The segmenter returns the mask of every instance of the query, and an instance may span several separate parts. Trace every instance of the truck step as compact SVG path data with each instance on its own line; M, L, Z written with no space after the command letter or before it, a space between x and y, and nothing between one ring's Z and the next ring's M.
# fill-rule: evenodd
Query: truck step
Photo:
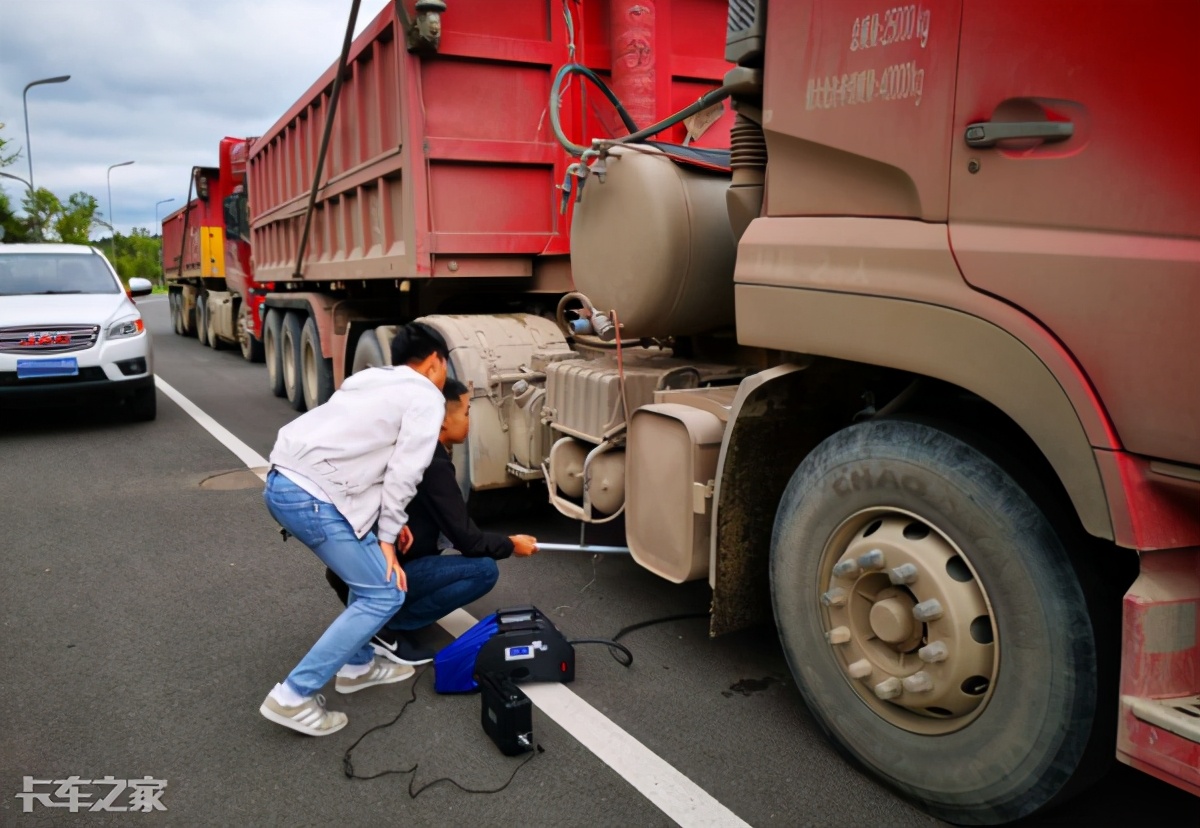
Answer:
M1122 703L1137 719L1165 730L1192 742L1200 743L1200 696L1191 696L1161 699L1153 699L1131 696L1122 696Z

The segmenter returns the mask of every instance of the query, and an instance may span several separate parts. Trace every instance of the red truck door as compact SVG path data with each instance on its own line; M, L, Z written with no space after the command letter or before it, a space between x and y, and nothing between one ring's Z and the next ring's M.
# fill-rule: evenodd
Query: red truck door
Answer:
M1200 31L1200 4L1189 0L1004 0L964 0L955 111L950 197L950 241L969 284L1014 304L1042 323L1074 355L1095 387L1126 449L1145 455L1200 465L1200 115L1194 70L1195 38Z

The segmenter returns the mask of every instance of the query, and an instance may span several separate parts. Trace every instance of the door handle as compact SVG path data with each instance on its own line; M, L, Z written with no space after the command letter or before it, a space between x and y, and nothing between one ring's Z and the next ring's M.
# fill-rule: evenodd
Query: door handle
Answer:
M968 146L975 148L990 148L1000 141L1012 139L1041 139L1047 142L1061 141L1070 138L1074 131L1074 123L1059 121L1036 121L1034 122L988 122L974 123L967 126L965 140Z

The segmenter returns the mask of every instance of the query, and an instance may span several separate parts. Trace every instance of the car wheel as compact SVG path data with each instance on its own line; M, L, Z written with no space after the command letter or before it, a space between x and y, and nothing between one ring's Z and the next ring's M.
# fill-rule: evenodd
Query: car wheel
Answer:
M1063 794L1088 749L1097 715L1097 645L1085 594L1063 544L1047 517L1007 472L977 449L937 428L911 422L880 420L854 426L829 437L804 460L788 484L776 517L770 559L772 601L784 652L806 703L828 734L856 761L940 818L963 824L995 824L1025 817Z
M310 410L326 402L333 393L333 383L332 360L322 356L319 328L315 319L310 315L303 326L300 342L300 361L302 390L306 408Z
M195 321L196 335L198 340L201 345L208 345L208 328L209 324L206 297L201 294L197 299L195 309Z
M280 342L280 355L285 396L294 410L304 412L306 404L301 379L301 354L300 345L302 325L300 313L288 312L284 317Z
M282 398L285 394L283 371L281 342L284 313L276 309L269 309L264 319L263 332L263 340L264 358L267 369L269 388L274 396Z
M239 346L244 359L249 362L264 362L264 351L263 342L252 334L252 326L249 322L249 307L247 303L240 302L237 320L237 334Z
M128 416L131 421L141 422L152 421L156 419L156 389L152 386L137 390L126 402L126 409Z

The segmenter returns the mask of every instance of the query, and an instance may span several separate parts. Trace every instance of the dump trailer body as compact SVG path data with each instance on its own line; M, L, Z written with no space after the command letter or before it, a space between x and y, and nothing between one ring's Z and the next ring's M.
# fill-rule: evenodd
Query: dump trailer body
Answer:
M436 54L423 56L407 52L403 25L394 4L387 5L353 43L343 81L303 262L298 269L296 258L336 68L332 67L252 146L249 176L256 275L263 281L343 282L353 280L396 280L435 277L514 277L532 285L568 286L569 221L560 189L569 163L553 140L548 99L555 70L571 56L608 78L614 62L639 63L636 43L614 57L613 16L619 1L572 4L572 24L569 29L560 3L550 0L523 0L514 4L458 0L441 17L441 38ZM728 66L720 57L724 3L695 0L646 6L626 3L655 45L652 63L640 61L641 117L662 117L716 84ZM609 103L576 77L561 102L563 128L578 139L608 136L623 126ZM696 139L702 145L727 145L730 117L724 117Z

